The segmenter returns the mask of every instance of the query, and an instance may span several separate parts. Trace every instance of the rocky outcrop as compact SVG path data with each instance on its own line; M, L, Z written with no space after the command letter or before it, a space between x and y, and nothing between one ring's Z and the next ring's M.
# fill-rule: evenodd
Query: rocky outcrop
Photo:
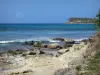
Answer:
M83 42L79 43L81 44L74 44L71 48L70 46L70 51L75 51L79 50L85 46L87 45Z
M41 56L30 56L30 55L26 57L21 57L23 56L17 57L15 56L11 57L12 59L13 66L17 66L14 68L18 68L16 69L5 71L5 75L9 75L9 73L13 75L13 74L16 75L16 74L18 75L22 75L32 72L27 70L31 70L33 71L32 74L27 74L30 75L68 75L66 74L71 75L75 74L75 69L69 68L69 64L71 68L74 65L79 64L84 61L83 53L85 53L87 48L87 45L82 42L83 43L73 45L72 47L65 49L61 49L57 52L62 53L61 55L57 57L51 56L39 55ZM56 49L54 48L59 48L59 44L57 43L52 43L54 44L50 44L49 43L48 48ZM37 49L35 50L36 49L32 50L29 52L38 53L36 54L41 54L41 51ZM73 73L73 74L71 73L72 71Z
M58 43L54 43L52 44L48 44L48 48L52 49L56 49L59 48L59 44Z

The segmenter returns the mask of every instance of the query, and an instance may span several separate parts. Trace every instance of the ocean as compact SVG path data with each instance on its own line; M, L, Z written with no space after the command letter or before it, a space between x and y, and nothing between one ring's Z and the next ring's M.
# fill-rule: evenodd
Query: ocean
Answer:
M87 38L90 36L95 35L95 31L94 24L0 24L0 49L1 51L6 48L9 48L11 44L12 45L14 46L11 46L15 48L20 47L17 45L20 45L19 42L29 41L33 40L37 41L39 40L43 40L54 41L50 39L53 38L59 37L66 38L71 38L75 40L79 40Z

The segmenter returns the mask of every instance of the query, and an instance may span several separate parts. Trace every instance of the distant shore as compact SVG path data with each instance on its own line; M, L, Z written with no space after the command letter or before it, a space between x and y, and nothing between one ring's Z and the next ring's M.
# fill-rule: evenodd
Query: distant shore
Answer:
M64 23L67 24L96 24L94 23Z

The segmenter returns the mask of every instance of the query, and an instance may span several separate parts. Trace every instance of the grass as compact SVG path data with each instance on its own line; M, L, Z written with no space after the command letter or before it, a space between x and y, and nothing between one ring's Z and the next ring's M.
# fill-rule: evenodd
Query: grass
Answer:
M83 73L77 74L80 75L100 75L100 51L98 52L97 52L95 56L89 60L89 63L87 64L86 71Z

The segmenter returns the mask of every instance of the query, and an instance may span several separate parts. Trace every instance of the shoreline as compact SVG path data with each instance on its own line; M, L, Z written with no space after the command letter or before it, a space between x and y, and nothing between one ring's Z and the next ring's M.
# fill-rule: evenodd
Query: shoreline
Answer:
M64 23L67 24L96 24L94 23Z
M32 47L32 46L27 44L26 45L22 45L25 44L25 42L30 42L31 43L33 41L33 42L42 42L42 44L59 43L60 45L63 45L65 43L62 41L61 40L53 40L54 38L48 38L48 40L47 39L46 40L26 40L26 41L24 40L24 41L12 41L11 43L10 41L4 41L4 42L0 43L1 47L2 50L0 50L0 51L3 51L4 50L4 51L13 50L14 49L14 50L17 50L17 49L25 49L26 48L28 50L28 49L31 49ZM81 39L72 40L78 42L82 40L83 40L88 38L81 38ZM61 38L61 39L69 39L69 38ZM5 49L7 49L5 50ZM18 48L17 47L18 47ZM14 48L15 48L15 49Z
M28 41L48 41L48 42L53 42L54 41L54 42L60 42L56 40L53 40L53 38L46 38L46 40L43 39L37 39L37 40L34 40L34 39L20 39L20 40L8 40L8 41L0 41L0 44L8 44L8 43L23 43ZM83 37L83 38L76 38L76 39L73 39L74 41L80 41L84 39L88 39L88 37ZM64 37L58 37L58 38L64 38ZM55 39L56 37L54 37ZM66 40L67 38L65 38ZM72 39L72 38L71 39Z
M16 75L16 74L21 75L19 74L24 74L25 71L28 75L31 75L31 74L28 73L32 73L32 75L37 75L39 75L39 73L43 75L53 75L53 73L57 70L61 68L66 68L68 66L68 61L72 61L73 60L68 58L72 58L71 57L73 58L73 56L70 56L74 53L76 53L76 54L79 58L80 56L82 52L84 53L83 51L85 51L88 45L87 44L86 45L84 41L83 43L81 42L78 44L74 44L74 42L72 47L71 47L60 49L59 49L55 52L58 52L53 55L50 53L51 54L46 54L43 50L45 49L41 50L35 49L26 51L22 51L18 50L16 52L10 51L10 53L7 53L8 54L7 56L4 52L5 55L3 55L7 57L5 57L7 60L6 64L7 63L8 63L10 68L12 67L12 69L10 70L4 70L7 68L3 68L4 71L2 72L6 75L11 75L12 73ZM46 73L43 71L39 72L40 68L41 70L42 68L47 71ZM57 39L62 40L62 38L56 38L57 41ZM49 68L54 67L54 69L53 70ZM71 41L69 40L65 39L67 40L65 41ZM83 50L81 53L81 49L83 49ZM55 50L53 49L52 49L53 51ZM14 55L11 54L14 53ZM35 51L36 53L33 52ZM15 54L18 53L17 55ZM58 64L56 63L59 62ZM35 69L35 74L34 72ZM49 51L51 51L50 49ZM67 57L68 59L66 59ZM67 60L67 62L65 61ZM66 64L67 66L65 66ZM47 68L48 66L48 70ZM77 55L78 54L80 55ZM35 63L32 63L33 62Z

